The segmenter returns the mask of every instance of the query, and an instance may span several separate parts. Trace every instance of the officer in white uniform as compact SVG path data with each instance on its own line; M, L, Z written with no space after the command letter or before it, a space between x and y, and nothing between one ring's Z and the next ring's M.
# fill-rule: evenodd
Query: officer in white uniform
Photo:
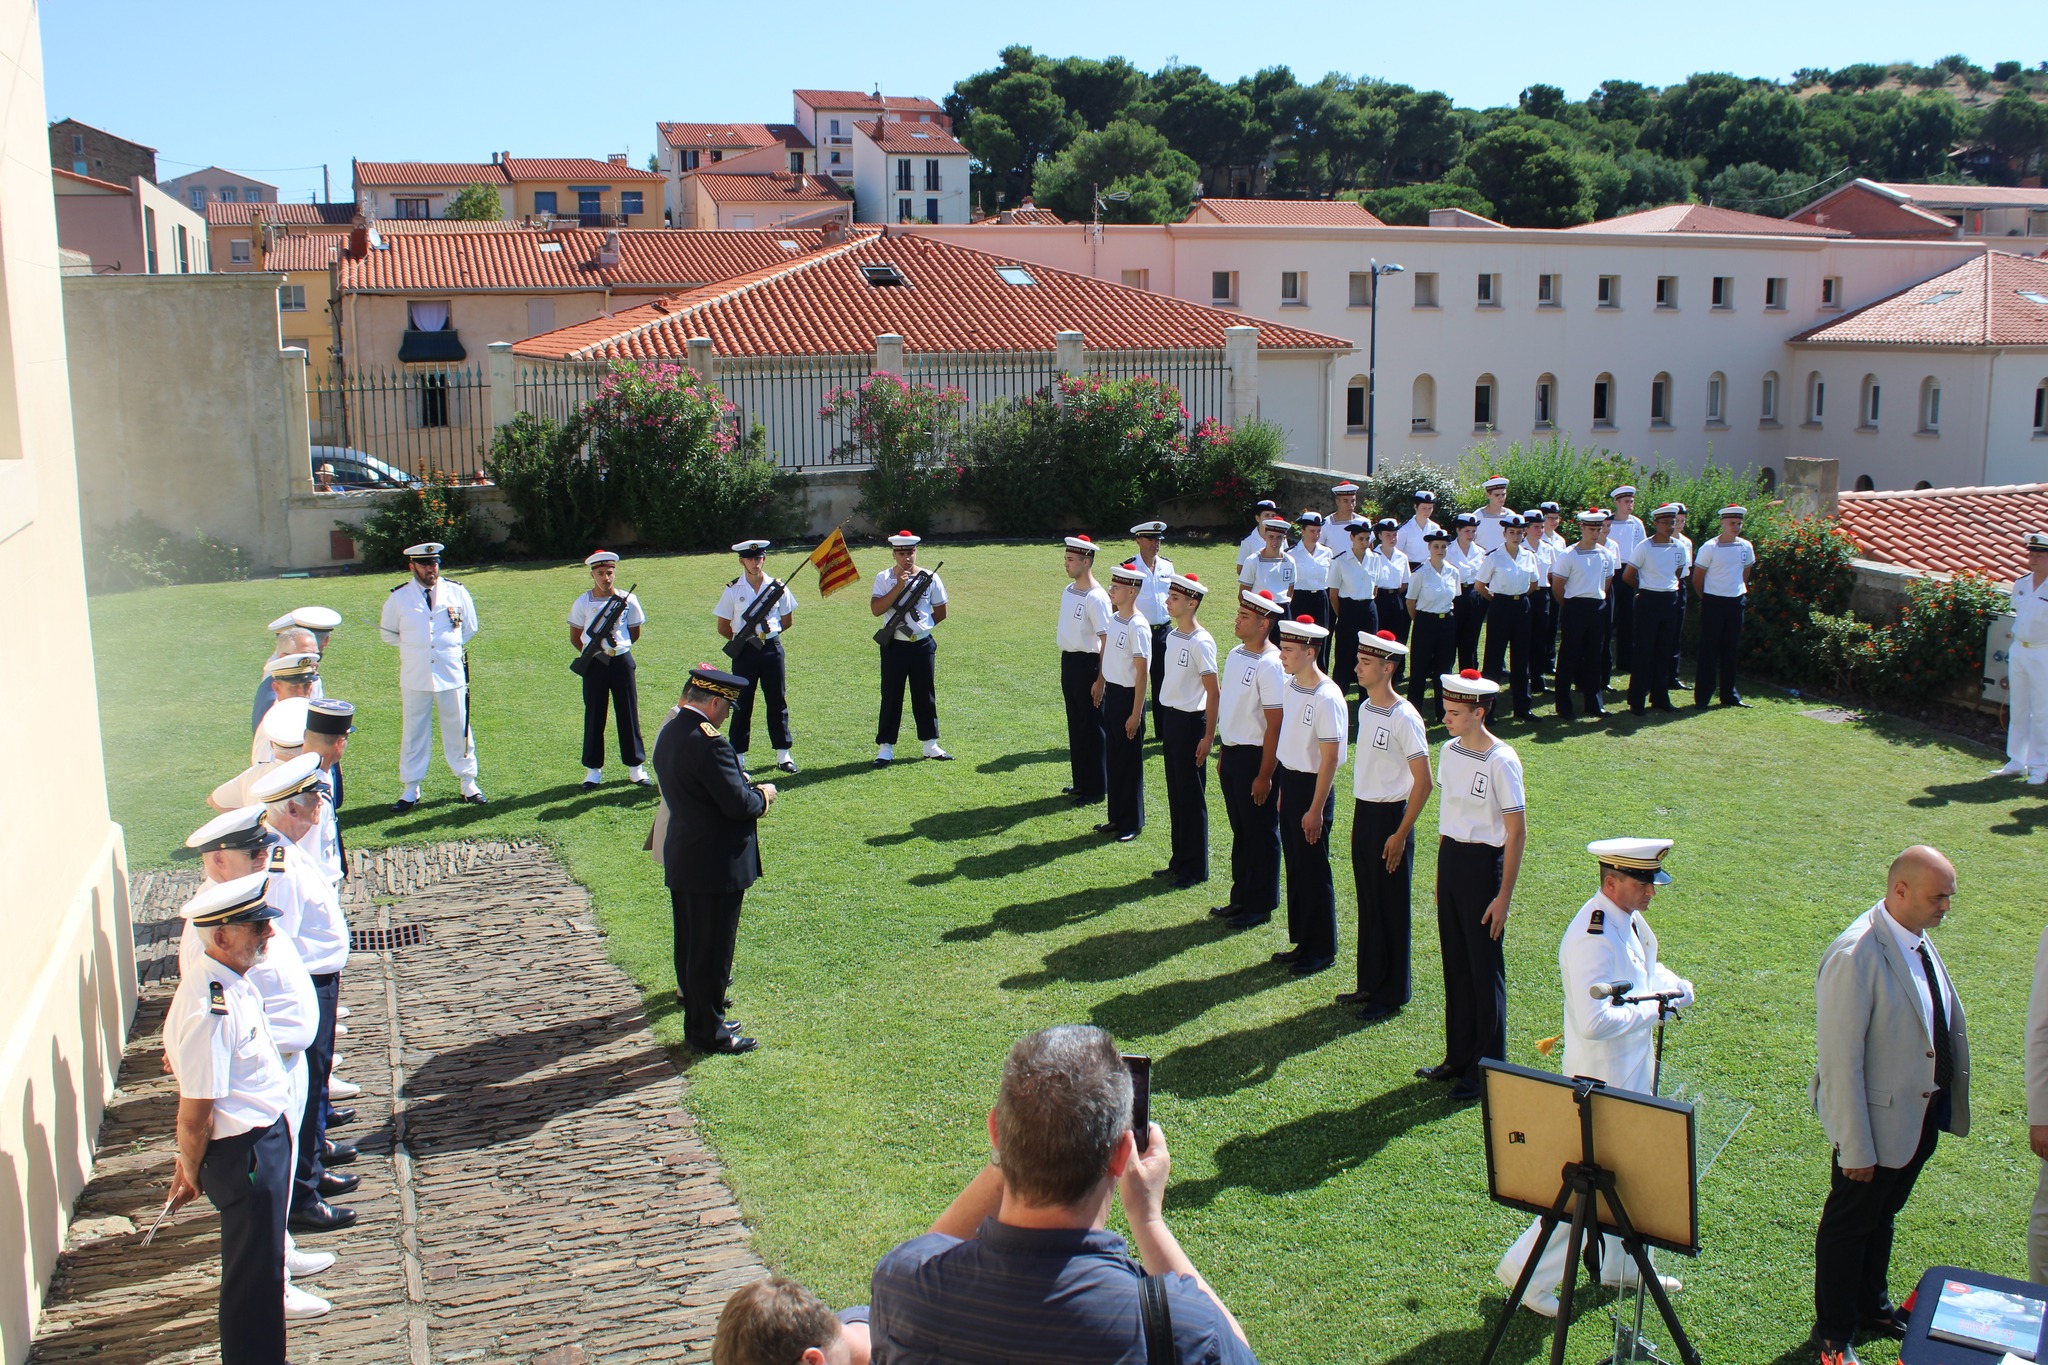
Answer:
M250 766L213 789L207 798L207 804L216 811L224 813L252 803L251 786L271 765L300 757L303 753L310 702L304 698L286 698L270 706L254 737Z
M1138 594L1138 610L1151 623L1153 649L1150 678L1153 724L1156 732L1161 722L1161 695L1167 633L1171 627L1167 599L1170 579L1176 572L1173 562L1158 553L1168 528L1164 521L1154 520L1140 523L1130 529L1139 551L1132 561L1145 577Z
M169 1192L173 1211L205 1192L220 1214L221 1265L218 1319L222 1365L276 1365L285 1360L285 1227L291 1165L289 1126L284 1115L291 1098L288 1076L268 1026L263 999L247 975L262 958L279 912L265 902L267 874L257 873L203 888L180 911L200 931L205 952L194 973L182 976L163 1023L164 1050L178 1084L177 1161Z
M403 724L400 763L402 791L393 811L404 814L418 804L421 784L430 764L431 725L438 710L445 762L460 781L461 800L481 806L486 800L477 783L478 764L471 726L466 646L479 630L474 602L466 589L439 576L442 543L427 542L406 548L412 579L393 588L381 613L380 632L385 643L400 649Z
M1558 954L1564 1000L1562 1073L1604 1081L1611 1089L1655 1093L1655 1031L1661 1015L1655 1000L1625 1005L1606 993L1616 984L1627 983L1626 996L1674 993L1673 1008L1693 1003L1693 987L1658 961L1658 938L1641 915L1659 888L1672 882L1660 864L1673 845L1669 839L1618 838L1596 841L1586 846L1599 862L1600 890L1582 906L1565 931ZM1557 1290L1566 1271L1567 1227L1558 1227L1547 1244L1523 1304L1544 1317L1557 1316ZM1604 1237L1600 1261L1604 1280L1611 1286L1635 1282L1634 1264L1624 1257L1618 1237ZM1502 1257L1495 1274L1510 1288L1517 1282L1537 1236L1534 1223ZM1678 1280L1662 1277L1667 1293L1680 1289Z
M273 657L303 652L303 640L310 635L313 642L312 652L317 659L323 656L330 634L342 621L341 614L327 607L311 606L296 609L270 622L266 628L277 638ZM257 687L251 720L253 731L276 697L268 671ZM324 695L316 675L310 695L316 700Z
M2008 761L1993 776L2024 775L2030 786L2048 784L2048 534L2037 532L2027 536L2030 571L2016 580L2012 588L2012 607L2015 618L2008 657L2009 697Z
M311 651L274 656L265 661L263 672L270 687L269 699L259 708L265 716L276 701L294 698L311 700L324 694L320 691L319 654ZM267 748L258 737L252 745L252 761L258 761L254 749ZM253 733L260 737L263 728L259 717Z

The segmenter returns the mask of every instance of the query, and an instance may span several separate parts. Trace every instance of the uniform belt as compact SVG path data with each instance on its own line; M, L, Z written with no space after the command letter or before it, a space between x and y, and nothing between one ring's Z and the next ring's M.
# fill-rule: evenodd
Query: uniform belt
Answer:
M1516 593L1498 592L1493 592L1492 597L1498 599L1505 599L1518 600L1529 595L1528 589L1521 592Z
M1437 612L1424 610L1418 608L1417 614L1420 616L1426 616L1439 619L1449 618L1453 613L1449 611Z
M1070 654L1094 656L1099 656L1099 650L1091 649L1064 649L1062 652L1066 654Z
M1636 590L1639 595L1670 596L1676 596L1676 589L1650 589L1638 587Z

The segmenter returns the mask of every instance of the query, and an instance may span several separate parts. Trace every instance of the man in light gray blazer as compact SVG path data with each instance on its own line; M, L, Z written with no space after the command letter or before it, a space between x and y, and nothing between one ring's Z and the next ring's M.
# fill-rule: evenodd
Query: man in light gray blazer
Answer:
M1887 896L1845 930L1824 952L1817 981L1817 1068L1809 1090L1834 1152L1831 1185L1816 1236L1814 1341L1825 1365L1855 1363L1854 1340L1858 1334L1904 1338L1905 1318L1894 1309L1885 1284L1895 1221L1942 1130L1962 1137L1968 1130L1968 1048L1962 1007L1949 974L1926 934L1946 916L1957 884L1953 864L1932 847L1916 846L1902 852L1889 869Z
M2026 1100L2030 1147L2044 1163L2029 1222L2028 1246L2030 1278L2036 1283L2048 1285L2048 931L2044 931L2037 953L2027 1026L2025 1054Z

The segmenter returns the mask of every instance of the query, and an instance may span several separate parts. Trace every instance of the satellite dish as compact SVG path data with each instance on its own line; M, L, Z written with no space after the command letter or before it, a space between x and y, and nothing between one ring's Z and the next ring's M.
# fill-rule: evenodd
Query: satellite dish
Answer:
M368 229L367 239L369 247L374 250L386 250L387 246L378 230L373 226Z

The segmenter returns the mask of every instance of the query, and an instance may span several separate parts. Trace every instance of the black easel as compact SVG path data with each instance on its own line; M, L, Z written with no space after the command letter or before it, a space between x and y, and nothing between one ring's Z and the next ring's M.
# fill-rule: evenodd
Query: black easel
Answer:
M1637 1235L1618 1194L1614 1173L1596 1164L1590 1097L1605 1082L1575 1077L1572 1094L1581 1122L1582 1160L1564 1166L1560 1192L1550 1211L1542 1217L1537 1236L1479 1365L1492 1365L1509 1325L1526 1292L1541 1257L1558 1225L1569 1216L1568 1272L1561 1287L1550 1358L1552 1365L1563 1365L1580 1259L1591 1226L1591 1235L1599 1236L1596 1200L1604 1198L1618 1227L1624 1251L1633 1258L1645 1287L1649 1289L1685 1365L1700 1365L1700 1356L1684 1332L1650 1260L1645 1242Z

